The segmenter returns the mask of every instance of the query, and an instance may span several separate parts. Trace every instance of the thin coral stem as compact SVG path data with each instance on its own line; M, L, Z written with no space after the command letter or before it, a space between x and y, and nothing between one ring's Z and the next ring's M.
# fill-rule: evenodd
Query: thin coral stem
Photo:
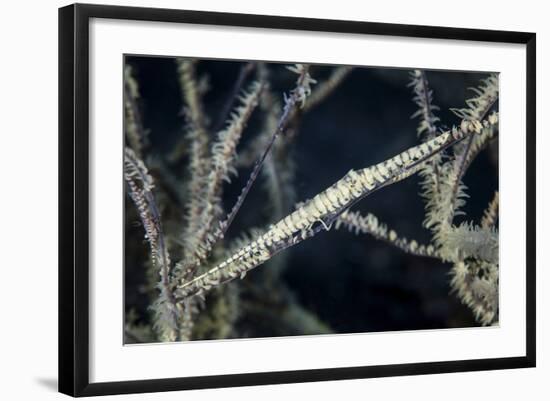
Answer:
M437 135L437 128L436 124L439 119L434 115L433 110L437 110L438 108L432 104L432 93L429 87L428 79L424 70L415 70L412 74L413 78L410 85L414 87L415 96L414 100L419 107L419 111L412 116L421 115L421 121L418 130L419 137L425 129L427 131L426 139L431 139ZM430 165L433 170L430 180L433 180L433 187L431 190L436 194L438 194L440 190L440 165L441 158L433 158Z
M312 80L308 72L309 66L302 66L299 77L297 81L297 86L285 100L285 105L283 111L276 128L273 133L264 151L259 160L257 160L246 184L231 211L226 218L220 225L220 231L217 236L222 238L225 234L232 223L236 215L240 209L246 198L261 169L277 138L285 129L296 107L299 102L305 103L306 97L308 93L303 92L309 90L309 86Z

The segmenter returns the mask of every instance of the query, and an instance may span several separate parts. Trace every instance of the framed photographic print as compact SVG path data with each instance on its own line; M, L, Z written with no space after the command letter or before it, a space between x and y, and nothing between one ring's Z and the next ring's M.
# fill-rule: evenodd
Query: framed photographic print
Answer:
M60 210L59 271L59 390L66 394L81 396L530 367L535 366L535 34L528 33L175 10L77 4L59 9Z

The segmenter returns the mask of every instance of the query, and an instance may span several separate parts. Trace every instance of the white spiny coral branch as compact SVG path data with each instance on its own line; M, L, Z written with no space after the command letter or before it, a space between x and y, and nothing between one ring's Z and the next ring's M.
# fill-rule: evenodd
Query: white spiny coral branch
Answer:
M432 104L433 100L433 94L428 85L428 81L424 71L416 70L411 73L411 81L409 85L413 87L414 96L413 100L418 107L418 111L411 116L411 118L420 117L420 122L417 131L417 135L424 140L428 140L434 137L437 133L437 124L440 119L433 114L439 108ZM421 185L422 190L421 195L425 201L425 207L426 213L430 213L440 199L440 190L442 153L438 153L429 163L425 163L419 173L422 178Z
M157 285L159 295L153 305L153 309L155 313L155 328L163 341L173 341L177 339L178 313L170 284L170 256L167 248L158 210L152 191L154 187L153 180L149 174L145 165L136 155L133 150L127 147L124 156L124 177L128 187L128 192L137 209L145 231L145 237L149 244L152 262L158 269L160 276L160 280Z
M486 121L484 119L498 99L499 93L499 84L498 75L492 74L487 79L483 80L481 85L477 88L471 88L478 95L467 100L466 103L468 107L461 109L451 109L455 114L462 118L462 127L469 127L480 134L484 134L484 129L492 133L497 128L498 120L498 113L493 113ZM451 191L450 204L446 204L444 208L448 208L445 224L452 224L453 219L464 203L465 188L462 179L470 163L477 154L487 140L481 142L480 136L472 136L466 142L456 145L454 151L454 164L452 173L447 176L451 181Z
M176 59L183 96L185 103L185 112L188 124L187 138L190 144L189 159L189 175L187 191L189 198L187 208L187 217L182 236L184 258L194 254L196 244L193 240L200 224L200 217L201 211L205 207L203 193L208 172L208 137L205 127L205 118L203 113L199 90L197 82L195 68L196 62L191 60Z
M205 127L207 120L203 110L202 100L201 98L207 84L200 82L197 77L196 70L197 61L195 60L177 59L176 61L180 85L188 117L192 124L194 129L197 130L197 135L206 136L206 129ZM207 142L207 138L199 138L205 142Z
M465 222L457 227L452 227L448 232L445 243L440 252L442 258L448 261L458 261L470 258L476 258L494 264L499 264L499 247L498 232L492 228L483 228L475 225L471 222Z
M215 184L209 184L209 186L219 185L222 180L230 181L229 174L237 174L233 167L236 156L236 147L240 140L243 131L250 117L258 104L259 98L265 84L258 82L254 82L246 92L239 99L241 104L230 117L226 128L217 134L217 138L212 147L212 167L214 171L210 173L209 181L214 180Z
M486 228L490 228L495 226L498 220L499 208L499 193L500 192L496 191L492 200L487 208L484 212L481 223L481 227Z
M448 232L451 227L454 217L462 213L460 209L464 206L467 195L465 191L466 187L462 182L460 174L463 174L463 166L466 162L465 155L461 153L448 161L441 166L440 173L440 188L439 192L430 197L427 205L426 216L424 222L425 227L430 228L434 235L434 242L440 247L444 245ZM475 132L475 135L470 136L467 141L474 144L472 149L477 149L477 145L486 142L486 138L493 136L498 127L498 114L494 113L486 120L482 122L476 121L469 121L461 123L461 129L466 129Z
M497 74L491 74L488 78L484 79L480 85L476 88L470 88L477 95L465 101L468 108L460 108L450 109L463 120L472 121L478 121L484 119L486 114L489 112L498 98L499 94L499 80Z
M334 229L345 228L356 234L368 234L377 239L387 242L408 253L419 256L432 257L438 257L433 246L429 245L420 244L415 240L410 240L399 236L395 230L388 228L386 224L380 222L376 216L370 213L364 216L357 212L346 211L337 218Z
M239 74L232 90L228 98L223 107L218 120L213 129L214 132L217 132L222 129L228 118L229 114L237 100L239 95L248 76L256 67L256 63L252 62L248 62L241 67Z
M353 70L353 67L343 66L334 68L330 76L324 81L320 82L316 85L303 109L304 113L310 111L321 103L335 91Z
M224 181L230 182L230 174L237 174L234 165L236 154L236 149L247 123L258 103L264 84L255 81L240 99L241 105L237 107L227 123L226 128L219 132L215 141L212 145L210 171L208 175L202 195L202 206L198 220L197 229L188 240L188 248L193 250L193 254L185 256L193 262L186 267L185 276L190 277L198 265L207 257L216 238L212 235L214 219L219 218L223 210L221 202L222 185Z
M411 74L411 81L409 85L413 88L414 95L413 100L419 108L411 117L412 118L420 117L420 122L417 129L417 133L420 138L424 136L428 139L432 139L437 133L437 128L436 124L439 122L439 118L434 115L434 112L440 109L433 104L433 92L429 87L425 72L421 70L414 70Z
M498 115L495 111L487 119L483 120L499 98L498 75L494 74L482 82L481 86L474 90L477 96L466 101L468 108L452 110L463 119L462 126L474 129L479 134L469 138L465 143L455 146L454 158L443 166L442 180L445 184L441 190L441 198L437 200L438 204L431 215L427 216L428 227L430 223L434 229L434 238L439 247L438 250L444 259L454 261L451 285L463 302L471 308L477 320L484 325L492 324L498 317L498 235L494 229L476 227L471 224L464 224L459 227L452 227L453 220L465 202L465 187L461 179L475 157L493 137L498 129Z
M132 69L130 66L126 66L124 70L124 92L125 120L124 122L126 138L128 145L135 153L141 159L143 148L147 143L146 132L143 127L138 106L139 92L138 84L135 78L134 78Z
M451 271L452 278L451 283L452 290L456 291L461 301L471 309L476 319L483 325L489 325L494 323L498 318L498 266L484 262L473 260L466 262L463 261L455 263Z

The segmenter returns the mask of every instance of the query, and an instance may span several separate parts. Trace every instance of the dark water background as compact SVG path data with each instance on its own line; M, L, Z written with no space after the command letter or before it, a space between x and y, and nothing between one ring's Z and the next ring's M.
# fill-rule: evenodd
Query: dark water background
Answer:
M412 256L363 234L358 236L344 230L323 233L288 250L288 265L282 278L300 303L330 325L334 331L342 333L477 326L470 311L450 292L448 272L451 266L434 259ZM409 83L409 69L358 68L354 69L333 95L302 119L300 130L291 147L296 166L295 187L298 202L310 198L336 181L351 169L359 169L384 160L418 143L416 134L417 120L409 118L416 110ZM126 57L139 83L144 126L150 130L151 153L165 155L183 135L182 103L174 58ZM421 226L424 216L424 205L419 193L419 179L415 176L377 192L361 201L354 209L373 213L403 236L425 243L429 241L429 232ZM437 114L446 128L459 123L459 119L449 111L449 107L464 107L464 100L474 94L467 88L477 86L486 73L427 71L430 86L434 91L434 101L441 109ZM467 216L456 219L478 221L498 186L498 153L494 144L474 161L464 178L470 198L465 209ZM198 74L209 74L211 89L204 98L207 113L215 121L235 82L243 63L211 60L198 63ZM228 234L232 237L245 229L262 226L270 222L269 216L259 212L270 202L258 181ZM144 278L142 272L126 267L126 309L146 310L146 303L138 290ZM272 86L282 101L282 93L292 88L296 76L283 69L284 65L272 65L270 69L273 77ZM244 169L231 185L226 186L224 200L229 206L235 200L249 172ZM244 133L243 144L257 133L257 123L253 120ZM312 77L322 80L330 69L313 66ZM127 226L127 239L141 229ZM256 335L273 336L268 327ZM262 266L251 272L247 279L261 273Z

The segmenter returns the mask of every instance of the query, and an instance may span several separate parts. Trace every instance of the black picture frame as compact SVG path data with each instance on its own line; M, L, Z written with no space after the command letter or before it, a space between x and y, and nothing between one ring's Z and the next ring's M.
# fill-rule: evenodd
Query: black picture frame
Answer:
M84 396L240 386L395 376L534 367L536 362L535 313L535 200L536 34L532 33L348 21L162 9L80 4L59 8L59 391L72 396ZM151 21L314 31L426 38L434 38L522 44L526 46L527 185L526 302L526 356L517 357L339 368L175 378L95 383L89 382L89 222L89 100L89 31L90 18Z

